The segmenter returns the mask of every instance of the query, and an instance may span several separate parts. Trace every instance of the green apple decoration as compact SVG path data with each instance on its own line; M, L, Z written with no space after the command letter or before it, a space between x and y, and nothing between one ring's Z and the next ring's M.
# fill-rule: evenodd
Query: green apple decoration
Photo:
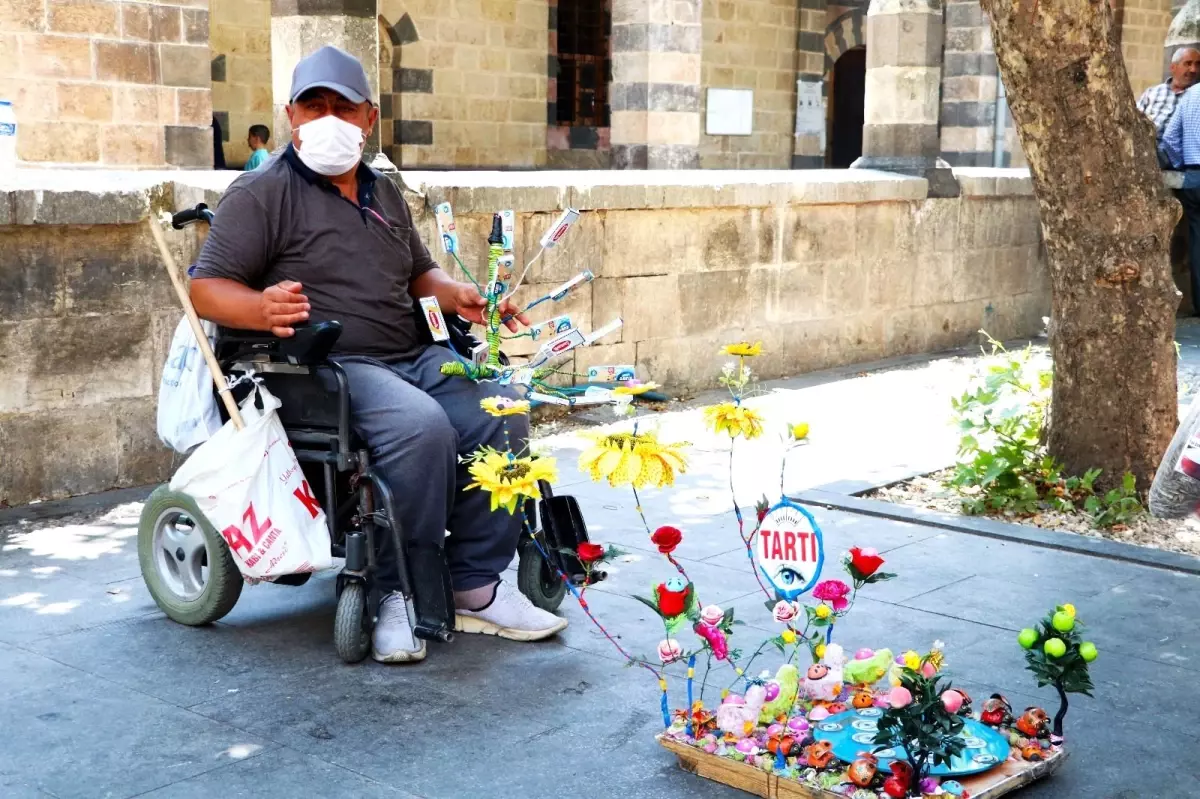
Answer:
M1074 616L1065 611L1056 611L1052 618L1052 625L1056 631L1065 633L1071 631L1075 625Z
M1038 639L1038 632L1031 628L1025 628L1018 634L1018 641L1021 647L1027 650L1032 648L1036 643Z
M1053 658L1060 658L1065 655L1067 648L1065 642L1058 638L1051 638L1044 643L1044 650L1047 655Z

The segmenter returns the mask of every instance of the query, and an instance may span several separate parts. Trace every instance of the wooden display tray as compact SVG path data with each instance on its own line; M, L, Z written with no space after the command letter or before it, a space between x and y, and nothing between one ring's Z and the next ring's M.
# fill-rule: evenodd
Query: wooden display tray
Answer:
M725 784L764 799L845 799L845 795L812 787L794 780L781 778L727 758L708 754L696 748L683 744L660 735L657 740L665 748L677 756L681 768L704 778ZM1009 760L984 773L958 779L973 799L994 799L1009 793L1055 772L1067 758L1067 750L1061 750L1045 761L1031 762Z

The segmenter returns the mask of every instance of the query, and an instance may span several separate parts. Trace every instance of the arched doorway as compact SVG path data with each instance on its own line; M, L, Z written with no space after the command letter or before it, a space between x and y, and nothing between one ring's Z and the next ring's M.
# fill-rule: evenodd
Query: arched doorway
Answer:
M856 47L843 53L834 64L832 75L833 108L830 141L830 167L845 168L862 155L862 145L864 118L866 47Z

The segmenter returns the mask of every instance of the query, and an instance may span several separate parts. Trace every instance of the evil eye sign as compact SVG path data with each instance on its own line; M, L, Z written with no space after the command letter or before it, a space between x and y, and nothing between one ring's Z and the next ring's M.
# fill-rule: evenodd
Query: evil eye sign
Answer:
M807 591L817 582L823 566L824 551L822 534L814 518L803 508L785 499L770 510L763 520L756 539L753 554L755 566L781 599L794 600Z

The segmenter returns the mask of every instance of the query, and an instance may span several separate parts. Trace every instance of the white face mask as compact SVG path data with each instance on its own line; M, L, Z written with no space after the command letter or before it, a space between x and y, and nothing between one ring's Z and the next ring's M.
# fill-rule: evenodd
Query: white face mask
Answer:
M316 173L327 176L343 175L356 167L360 159L366 137L362 129L333 115L327 115L301 125L297 130L300 143L297 152L302 162Z

